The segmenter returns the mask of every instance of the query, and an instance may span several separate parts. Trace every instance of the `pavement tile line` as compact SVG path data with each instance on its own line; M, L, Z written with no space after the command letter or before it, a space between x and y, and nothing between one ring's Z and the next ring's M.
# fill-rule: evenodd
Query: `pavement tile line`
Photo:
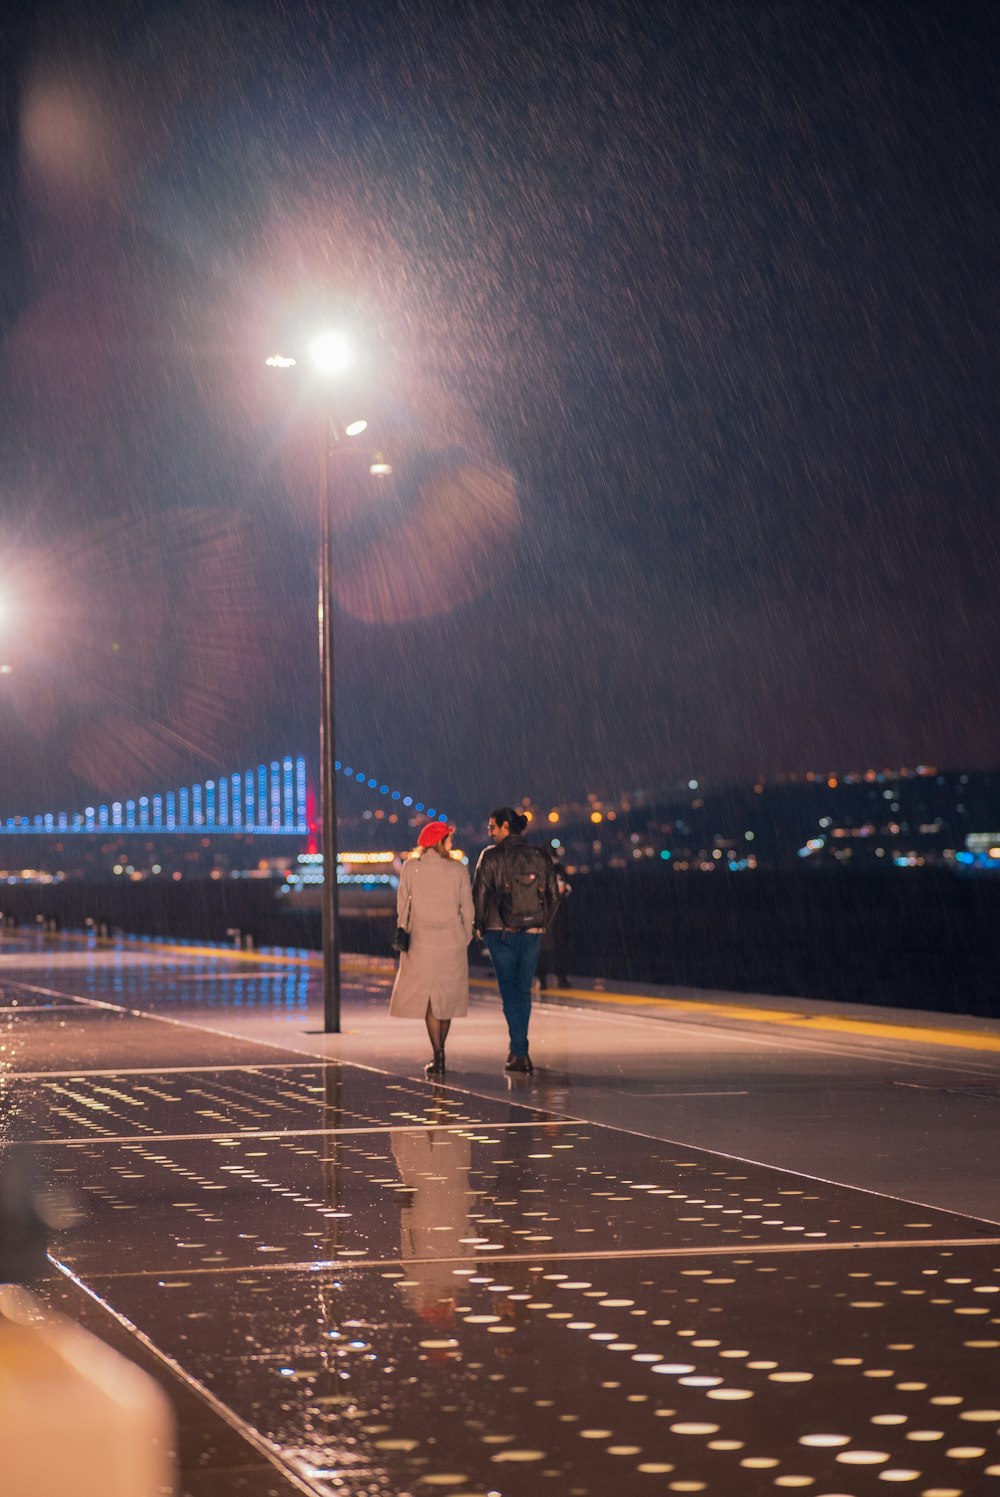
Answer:
M1000 1225L991 1218L944 1207L928 1207L924 1202L812 1174L721 1151L612 1124L599 1123L560 1110L558 1116L554 1116L556 1109L536 1107L519 1099L517 1104L526 1110L536 1112L538 1118L523 1123L489 1122L454 1125L443 1123L412 1124L412 1131L452 1131L456 1126L464 1128L473 1127L494 1128L545 1126L584 1126L610 1134L623 1134L628 1137L689 1151L713 1159L746 1166L770 1170L787 1177L837 1189L843 1189L876 1199L921 1209L932 1209L944 1215L980 1220L991 1225ZM177 1142L195 1141L198 1137L208 1141L218 1138L278 1138L298 1136L340 1136L356 1132L383 1134L396 1127L393 1123L367 1129L268 1130L263 1134L215 1131L202 1135L177 1135ZM152 1142L154 1135L138 1134L112 1138L97 1136L90 1138L36 1141L40 1143L62 1143L64 1147L74 1148L119 1142ZM450 1090L458 1092L460 1096L493 1103L496 1099L486 1094L452 1086ZM320 1057L303 1065L328 1064L352 1066L354 1062L343 1062ZM380 1071L367 1065L364 1070L396 1079L396 1073ZM424 1077L407 1077L406 1080L429 1085ZM234 1067L225 1069L255 1070L259 1067ZM83 1079L97 1073L84 1073ZM279 1065L272 1068L285 1069Z
M845 1190L876 1199L925 1210L932 1210L947 1216L955 1216L982 1221L991 1225L1000 1225L995 1219L943 1206L930 1206L925 1202L868 1187L852 1184L788 1167L658 1135L644 1133L637 1129L618 1124L598 1123L560 1110L560 1119L574 1124L621 1133L628 1136L689 1151L732 1163L769 1170L794 1179Z
M77 1008L94 1008L130 1014L141 1012L128 1009L109 1000L101 1000L77 994L72 994L15 979L4 979L4 985L24 991L56 999L69 1000L61 1006L72 1009ZM13 1008L13 1012L21 1014L28 1011L21 1008ZM37 1013L45 1008L33 1010Z
M30 1010L18 1005L0 1006L0 1015L22 1016L26 1013L77 1012L81 1006L77 999L66 1003L56 1003L33 1006Z
M480 1256L427 1256L372 1258L334 1258L260 1264L197 1266L160 1269L114 1270L102 1269L93 1275L107 1281L155 1279L168 1282L186 1279L331 1271L341 1273L361 1269L404 1268L419 1265L435 1268L450 1265L491 1265L499 1269L511 1264L584 1263L615 1261L654 1262L670 1259L700 1259L706 1257L747 1260L760 1256L806 1256L825 1253L920 1249L950 1250L968 1247L1000 1247L1000 1237L924 1238L912 1240L864 1240L822 1243L777 1243L738 1247L718 1245L666 1248L574 1250L550 1253L484 1253ZM75 1282L85 1286L85 1280L78 1279L75 1270L50 1254L52 1263Z
M95 1069L79 1068L60 1071L20 1071L7 1073L7 1080L33 1080L64 1079L86 1081L96 1078L111 1079L118 1077L211 1073L218 1072L255 1072L271 1070L290 1070L313 1069L316 1065L339 1064L334 1058L317 1057L312 1060L303 1060L299 1062L255 1062L251 1065L233 1064L218 1064L159 1066L152 1072L150 1067ZM291 1050L290 1054L300 1054Z
M635 1128L627 1128L619 1124L593 1123L587 1119L559 1109L559 1120L583 1125L684 1149L733 1163L773 1169L792 1178L837 1188L846 1188L877 1199L920 1207L925 1203L860 1186L843 1187L842 1183L822 1176L779 1166L765 1165L759 1160L645 1133ZM199 1024L174 1016L138 1010L135 1016L172 1025L191 1031L225 1037L237 1043L257 1045L267 1049L287 1049L280 1041L269 1041ZM398 1080L398 1074L362 1062L319 1053L297 1064L331 1064ZM435 1084L444 1090L481 1101L496 1102L495 1097L447 1081ZM80 998L80 1002L122 1013L133 1013L122 1006L100 1000ZM537 1112L542 1118L547 1112L550 1116L556 1109L538 1107L528 1101L521 1101L522 1092L518 1088L518 1103L527 1110ZM51 995L53 991L13 980L11 985ZM971 1214L940 1207L934 1208L947 1215L967 1217ZM404 1078L430 1086L423 1074ZM300 1057L305 1052L289 1049L285 1052ZM998 1226L991 1217L975 1217ZM238 1069L253 1070L253 1065Z
M210 1142L235 1140L260 1142L317 1137L383 1136L387 1133L422 1133L432 1130L437 1133L453 1134L460 1137L467 1136L470 1130L539 1128L539 1122L533 1119L525 1122L492 1122L475 1120L459 1124L440 1122L407 1124L399 1123L355 1127L307 1129L299 1128L256 1130L217 1130L212 1132L172 1134L161 1133L113 1135L96 1135L85 1137L34 1139L31 1148L57 1146L76 1149L107 1145L142 1143L146 1144ZM545 1129L576 1126L573 1120L546 1119Z
M294 1468L286 1463L283 1452L221 1400L203 1383L194 1377L177 1361L162 1349L136 1325L69 1268L50 1255L50 1259L61 1274L92 1300L124 1330L133 1337L186 1387L206 1403L219 1418L232 1429L252 1448L267 1459L304 1497L315 1497L316 1488L304 1481Z
M240 1130L218 1130L194 1134L134 1134L33 1140L32 1147L58 1146L75 1149L104 1145L161 1142L193 1143L220 1140L266 1141L297 1138L320 1137L342 1138L356 1135L383 1136L389 1132L437 1132L464 1135L472 1128L495 1130L584 1126L611 1133L618 1132L656 1144L662 1144L752 1167L767 1169L796 1179L846 1190L878 1199L998 1225L992 1218L940 1207L929 1208L924 1202L789 1169L699 1146L608 1124L593 1123L584 1118L565 1114L555 1117L538 1108L541 1117L522 1122L472 1121L458 1124L443 1122L408 1124L399 1123L343 1128ZM530 1104L519 1104L529 1111ZM86 1073L114 1075L123 1073Z
M613 993L595 994L589 990L561 989L568 999L583 999L581 1007L552 995L535 1002L538 1017L553 1017L560 1012L574 1012L583 1018L593 1018L603 999L628 1007L637 1003L649 1007L676 1008L673 1012L674 1021L689 1030L717 1033L720 1027L704 1021L713 1006L696 999L664 999ZM824 1047L819 1040L817 1017L778 1010L758 1010L759 1014L771 1015L768 1021L791 1030L809 1028L812 1050L825 1048L829 1054L855 1059L860 1054L856 1046L840 1044L832 1037ZM731 1039L750 1045L761 1043L761 1036L749 1028L745 1031L739 1028L739 1018L755 1012L739 1006L715 1004L714 1015L729 1020L731 1027L726 1031ZM866 1060L888 1062L896 1067L923 1070L929 1062L922 1056L900 1054L897 1050L868 1048L861 1053ZM117 1003L74 996L72 1001L142 1018L155 1018L184 1027L189 1027L183 1019L142 1010L134 1010ZM180 948L191 955L208 956L224 961L235 955L245 962L261 961L252 953L221 952L214 948ZM793 1032L786 1035L768 1034L766 1043L777 1048L795 1050L799 1046ZM977 1068L971 1059L959 1064L939 1056L933 1061L940 1069L954 1069L962 1074ZM9 985L53 997L70 997L63 992L8 979ZM661 1023L659 1019L633 1012L621 1012L620 1020L642 1026ZM248 1043L256 1043L284 1049L278 1042L256 1040L249 1036L237 1036L226 1030L212 1028L209 1032ZM912 1031L920 1043L934 1045L937 1030L928 1028ZM366 975L385 975L382 966L354 966L347 960L345 970L359 970ZM857 1034L870 1040L875 1032L873 1027L878 1021L859 1020ZM470 988L489 990L495 998L495 986L483 979L470 978ZM295 958L277 958L296 965L317 965L312 961ZM996 1076L996 1067L983 1063L982 1075ZM278 974L256 972L250 980L268 978ZM1000 1037L996 1045L974 1046L982 1050L1000 1050ZM198 980L211 980L227 974L215 974L209 977L201 976ZM171 974L183 970L183 964L179 962ZM303 1031L319 1037L324 1031ZM343 1062L364 1068L362 1062ZM473 998L478 1004L479 994L473 994Z
M669 997L570 987L559 991L568 998L598 1006L605 1004L691 1014L694 1018L709 1016L753 1023L913 1042L1000 1053L1000 1036L956 1028L913 1024L895 1024L882 1020L854 1018L828 1014L812 1014L753 1005L724 1004L709 999ZM164 943L140 953L148 959L150 954L272 966L322 967L322 956L306 952L300 955L246 952L209 946L174 946ZM388 958L364 958L353 953L344 960L344 970L386 976L391 970ZM491 989L495 987L490 979L471 975L469 987ZM560 1007L559 999L541 999L542 1006Z
M577 1012L581 1017L594 1017L601 998L627 1005L637 1001L648 1006L676 1007L676 1021L686 1028L716 1033L717 1027L703 1021L706 1014L713 1012L713 1005L695 1000L663 999L612 993L597 995L585 990L568 989L562 991L567 997L584 999L584 1006L577 1009L573 1003L554 997L535 1002L538 1014L543 1017L554 1016L561 1011ZM72 1004L105 1009L139 1018L156 1019L185 1028L202 1029L208 1026L194 1025L178 1017L129 1008L106 1000L97 1000L25 983L17 979L8 979L9 985L30 992L58 998L70 998ZM759 1010L760 1014L769 1014L775 1024L780 1024L783 1017L789 1021L785 1028L809 1028L815 1050L818 1020L813 1016L790 1013L780 1010ZM865 1059L887 1061L900 1068L924 1069L928 1063L924 1057L904 1056L891 1049L865 1052ZM212 1028L208 1032L246 1043L256 1043L275 1049L286 1048L278 1042L258 1040L251 1036L235 1035L231 1031ZM227 959L232 955L240 955L246 961L261 960L252 954L219 952L214 948L197 949L181 948L196 955ZM714 1013L732 1021L755 1011L732 1005L715 1004ZM793 1035L783 1036L769 1035L766 1042L776 1047L795 1049L797 1044ZM975 1067L971 1061L952 1066L948 1060L937 1056L934 1063L941 1068L967 1073ZM760 1043L760 1037L749 1030L745 1033L738 1028L728 1030L730 1037L748 1044ZM846 1048L831 1042L827 1048L829 1053L854 1058L859 1054L855 1046ZM861 1026L854 1033L870 1039L875 1031L872 1027L877 1021L851 1021ZM922 1029L911 1031L923 1043L933 1044L935 1035L944 1031ZM619 1017L640 1025L660 1022L639 1014L627 1013ZM470 978L470 987L488 989L495 994L494 986L482 979ZM378 975L383 969L362 966L361 972ZM1000 1050L1000 1037L995 1045L975 1046L982 1050ZM983 1066L983 1075L996 1076L995 1066ZM373 1069L360 1061L343 1062L363 1069ZM274 974L257 972L252 976L263 979ZM319 1037L324 1031L304 1031ZM883 1038L889 1035L889 1028L884 1026ZM301 1050L288 1050L289 1054L302 1054ZM299 959L288 958L289 963Z
M339 1056L293 1049L278 1040L268 1040L249 1035L236 1034L230 1030L193 1022L176 1016L130 1008L107 1001L81 997L75 999L80 1005L89 1006L127 1016L171 1025L194 1033L228 1039L237 1044L281 1051L296 1057L307 1056L312 1063L334 1063L360 1071L383 1075L396 1075L354 1059L349 1060ZM12 980L10 985L46 995L62 997L71 996ZM308 1034L322 1035L325 1031L304 1031ZM427 1081L422 1073L418 1078L406 1078ZM251 1064L239 1069L254 1069ZM298 1065L309 1062L298 1060ZM339 1035L330 1035L334 1040ZM79 1069L71 1074L80 1074Z

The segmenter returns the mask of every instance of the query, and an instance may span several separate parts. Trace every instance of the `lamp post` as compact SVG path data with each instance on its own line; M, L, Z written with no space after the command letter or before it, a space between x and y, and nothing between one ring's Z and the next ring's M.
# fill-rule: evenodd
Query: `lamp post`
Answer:
M332 599L333 552L331 516L331 450L342 443L344 436L353 437L364 431L367 423L358 419L343 429L334 421L329 400L323 403L319 494L319 550L317 611L320 679L320 719L319 723L321 844L324 874L322 888L322 954L323 1032L339 1033L341 1029L340 938L338 900L338 839L335 761L334 641ZM326 332L314 339L308 350L310 362L321 375L333 378L343 373L354 360L349 343L340 333ZM270 367L289 368L298 360L274 354L265 361ZM380 459L369 468L372 473L391 473L391 468Z
M338 837L335 768L335 713L332 594L332 541L330 511L330 453L332 426L329 411L324 409L322 425L322 452L320 486L319 566L317 614L319 645L320 693L319 751L320 761L321 843L324 873L321 893L323 962L322 967L323 1027L325 1033L339 1033L341 1028L340 945L338 899Z

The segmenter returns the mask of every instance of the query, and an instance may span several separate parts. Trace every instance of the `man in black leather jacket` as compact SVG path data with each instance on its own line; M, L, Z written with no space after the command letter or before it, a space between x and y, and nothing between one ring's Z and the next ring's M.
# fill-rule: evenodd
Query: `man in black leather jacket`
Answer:
M482 936L493 962L510 1038L510 1049L505 1067L508 1071L530 1073L533 1068L528 1052L528 1030L531 1008L531 993L543 931L553 917L559 898L553 863L547 852L526 842L522 834L528 819L508 806L493 810L487 827L494 845L483 849L477 864L473 884L476 931Z

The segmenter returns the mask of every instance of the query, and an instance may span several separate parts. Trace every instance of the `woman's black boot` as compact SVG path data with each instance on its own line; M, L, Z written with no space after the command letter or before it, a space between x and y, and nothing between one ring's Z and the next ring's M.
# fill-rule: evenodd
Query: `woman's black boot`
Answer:
M446 1069L445 1062L445 1053L443 1048L434 1050L432 1058L425 1066L425 1072L429 1075L443 1075Z

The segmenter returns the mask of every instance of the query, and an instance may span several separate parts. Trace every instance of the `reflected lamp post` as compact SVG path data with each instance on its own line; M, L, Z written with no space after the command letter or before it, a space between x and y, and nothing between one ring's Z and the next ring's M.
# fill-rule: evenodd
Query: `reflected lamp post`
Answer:
M322 955L323 1033L341 1033L340 934L338 900L338 838L335 761L334 640L332 598L333 551L331 516L331 454L346 438L362 434L368 423L359 419L342 428L334 419L330 400L323 404L319 494L319 540L317 612L320 680L320 709L319 726L321 847L323 859L322 910ZM332 380L343 374L354 361L349 341L339 332L323 332L310 343L307 355L316 372ZM293 358L274 354L265 361L269 367L290 368L298 362ZM369 467L373 475L391 473L391 467L379 458Z

